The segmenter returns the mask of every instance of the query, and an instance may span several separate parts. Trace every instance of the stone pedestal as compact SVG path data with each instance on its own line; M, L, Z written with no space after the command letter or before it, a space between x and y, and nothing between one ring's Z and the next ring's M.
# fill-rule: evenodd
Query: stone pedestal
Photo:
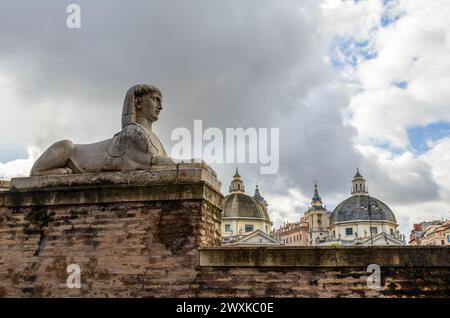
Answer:
M223 204L223 198L215 172L203 163L193 163L174 166L161 166L143 171L24 178L12 179L9 191L0 192L0 297L163 297L191 297L199 263L198 247L211 247L220 245L220 214ZM66 284L69 274L66 267L71 264L78 264L81 270L81 288L69 289Z

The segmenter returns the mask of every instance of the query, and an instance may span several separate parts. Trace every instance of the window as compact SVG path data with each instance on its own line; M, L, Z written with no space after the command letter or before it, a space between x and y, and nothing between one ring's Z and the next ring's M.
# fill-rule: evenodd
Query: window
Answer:
M445 241L443 240L441 240L441 245L445 245Z
M353 228L346 228L345 231L346 235L348 236L353 235Z
M450 235L448 235L447 238L447 242L449 242L450 244Z
M370 232L372 235L376 235L377 233L377 227L370 227Z
M301 235L299 235L299 240L302 240ZM450 240L450 235L449 238Z
M231 225L229 224L225 224L225 232L231 232Z
M393 237L394 233L394 232L393 228L390 228L390 233Z
M245 227L245 232L252 232L254 228L253 225L249 224L246 224Z

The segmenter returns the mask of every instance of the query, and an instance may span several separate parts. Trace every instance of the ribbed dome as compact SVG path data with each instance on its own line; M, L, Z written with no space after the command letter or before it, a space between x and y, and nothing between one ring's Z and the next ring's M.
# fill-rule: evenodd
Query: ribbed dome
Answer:
M336 207L330 217L330 223L333 224L339 222L362 220L373 220L388 221L396 223L396 219L391 209L383 202L373 197L369 197L368 195L355 195L345 200ZM368 209L369 203L369 199L371 204L371 215L370 218Z
M244 217L264 219L270 222L270 219L266 209L262 204L252 197L249 196L244 193L231 193L225 198L224 203L224 208L222 214L222 218L233 217Z

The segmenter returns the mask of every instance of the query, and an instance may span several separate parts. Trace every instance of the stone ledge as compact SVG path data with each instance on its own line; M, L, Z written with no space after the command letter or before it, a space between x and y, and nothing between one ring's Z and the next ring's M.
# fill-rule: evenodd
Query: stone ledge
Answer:
M206 248L200 249L200 266L209 267L366 267L370 264L377 264L381 266L404 267L450 267L450 247L345 247L341 248L327 247L278 247L274 248L268 247L242 247L238 248L234 247Z
M77 186L102 185L137 185L160 184L177 183L197 181L204 181L217 191L220 191L221 183L217 178L217 174L213 169L203 162L197 162L195 163L183 163L175 165L168 165L154 166L147 170L94 173L68 175L48 176L41 176L21 178L12 178L10 185L10 190L23 190L49 188L63 188Z
M202 163L187 163L174 166L155 166L150 170L114 172L60 176L44 176L12 179L10 191L0 192L0 207L15 207L61 205L95 204L124 202L181 200L204 199L221 210L223 206L223 196L220 192L221 183L217 180L215 172L208 166Z

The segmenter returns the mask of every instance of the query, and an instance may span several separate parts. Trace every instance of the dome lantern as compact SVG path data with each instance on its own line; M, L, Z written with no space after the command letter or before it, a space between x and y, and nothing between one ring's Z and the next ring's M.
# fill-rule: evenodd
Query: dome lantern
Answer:
M366 195L368 194L368 190L365 184L366 181L360 173L358 168L357 167L357 171L352 181L352 189L351 194L354 195Z
M236 168L236 170L235 175L234 175L229 188L229 192L232 193L244 193L245 191L244 183L243 182L238 172L238 168Z

